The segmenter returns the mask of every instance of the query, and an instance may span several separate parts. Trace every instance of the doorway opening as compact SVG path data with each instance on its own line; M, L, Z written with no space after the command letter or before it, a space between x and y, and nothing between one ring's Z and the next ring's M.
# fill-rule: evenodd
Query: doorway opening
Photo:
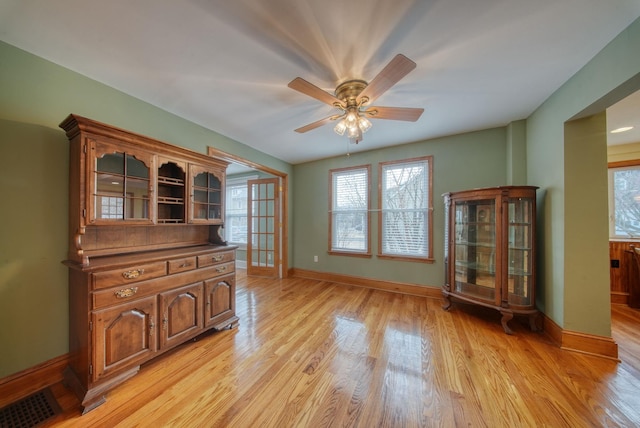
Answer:
M243 250L238 252L239 263L245 261L248 275L254 275L284 278L288 276L288 174L227 153L215 148L209 147L207 155L230 162L228 179L244 177L244 181L247 185L246 201L247 213L245 227L246 236L247 242Z

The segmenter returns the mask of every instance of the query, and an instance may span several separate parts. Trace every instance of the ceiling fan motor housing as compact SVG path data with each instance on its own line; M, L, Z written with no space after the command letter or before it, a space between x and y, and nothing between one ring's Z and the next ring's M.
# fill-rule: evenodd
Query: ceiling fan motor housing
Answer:
M336 97L344 102L346 106L346 108L358 106L358 95L367 87L368 83L363 80L356 80L349 80L342 83L336 88L335 93Z

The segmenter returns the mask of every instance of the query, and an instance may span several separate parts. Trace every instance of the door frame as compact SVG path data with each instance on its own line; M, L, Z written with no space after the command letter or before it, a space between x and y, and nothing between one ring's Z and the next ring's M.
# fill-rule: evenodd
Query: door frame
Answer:
M228 162L234 163L260 171L278 177L280 182L278 190L281 203L280 230L280 257L281 267L279 271L280 278L287 278L289 273L288 262L288 174L271 168L225 152L216 148L209 146L207 152L209 156Z

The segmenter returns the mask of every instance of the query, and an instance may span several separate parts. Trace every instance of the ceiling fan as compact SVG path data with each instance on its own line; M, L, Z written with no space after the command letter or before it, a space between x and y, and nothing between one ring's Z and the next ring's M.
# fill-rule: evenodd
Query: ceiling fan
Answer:
M351 142L356 143L362 141L364 133L371 128L371 122L367 119L381 119L410 121L414 122L418 120L423 112L423 108L368 106L416 67L416 63L399 53L369 83L363 80L355 79L346 81L337 86L333 95L299 77L291 81L287 86L291 88L340 110L338 113L296 129L297 133L304 133L333 121L338 121L333 130L341 136L346 132Z

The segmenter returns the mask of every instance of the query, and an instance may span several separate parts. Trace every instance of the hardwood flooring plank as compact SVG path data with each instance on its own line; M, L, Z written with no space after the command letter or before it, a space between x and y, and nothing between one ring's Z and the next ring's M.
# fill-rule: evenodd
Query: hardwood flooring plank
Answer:
M613 337L619 345L620 362L559 350L544 335L530 331L526 322L515 319L510 322L515 335L506 335L501 326L499 313L456 303L449 311L442 310L442 301L302 278L272 279L247 277L242 269L237 272L237 312L241 322L236 329L206 334L143 366L138 374L109 393L105 404L80 417L78 400L60 384L52 386L64 413L43 426L59 427L325 427L539 427L640 426L640 311L618 305L612 305Z

